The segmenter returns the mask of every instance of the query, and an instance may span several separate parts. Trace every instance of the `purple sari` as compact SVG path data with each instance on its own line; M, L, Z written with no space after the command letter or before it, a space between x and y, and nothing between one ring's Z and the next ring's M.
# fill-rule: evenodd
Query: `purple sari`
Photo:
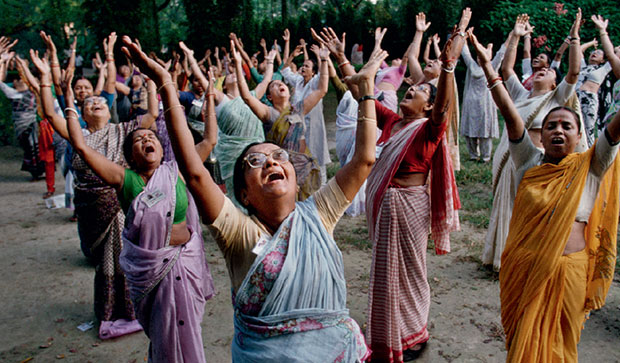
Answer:
M213 281L205 258L201 228L196 206L190 193L188 192L187 226L191 234L190 240L185 244L173 246L169 245L171 235L176 199L175 187L178 179L178 169L175 161L162 164L155 172L148 182L144 190L134 200L127 215L127 223L122 235L124 244L120 259L121 267L125 273L138 319L151 341L149 349L149 362L205 362L200 323L202 322L205 302L214 295Z

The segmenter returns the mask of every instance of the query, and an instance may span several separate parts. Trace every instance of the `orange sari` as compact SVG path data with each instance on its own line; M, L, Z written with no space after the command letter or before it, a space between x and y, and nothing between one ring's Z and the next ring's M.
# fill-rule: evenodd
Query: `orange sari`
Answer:
M500 273L500 290L502 323L504 327L508 352L507 362L528 362L577 361L577 345L583 324L590 310L602 307L613 277L616 253L616 233L618 222L618 203L620 172L620 162L616 159L603 178L596 201L585 231L586 250L563 256L564 251L577 211L594 151L593 147L586 152L570 154L559 165L545 164L529 169L518 187L505 251L502 256L502 267Z

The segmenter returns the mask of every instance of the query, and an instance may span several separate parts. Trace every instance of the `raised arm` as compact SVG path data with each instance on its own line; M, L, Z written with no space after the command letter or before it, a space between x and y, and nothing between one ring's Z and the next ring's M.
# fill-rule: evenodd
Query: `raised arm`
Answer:
M114 46L118 37L114 31L108 37L103 43L105 53L106 57L107 77L104 86L103 90L110 94L114 94L116 89L116 67L114 59Z
M282 37L284 41L284 47L282 57L285 63L286 62L289 56L290 52L290 33L288 29L285 29Z
M224 194L214 182L205 167L193 144L193 138L187 124L184 112L177 95L177 91L168 72L156 62L148 57L129 37L123 37L124 46L123 50L142 71L154 80L160 92L164 106L167 127L171 142L180 170L186 181L187 185L195 199L204 223L210 224L217 218L224 204Z
M38 51L30 50L30 55L34 65L38 69L40 76L40 96L42 104L42 108L45 116L50 122L55 131L62 137L68 140L69 136L67 128L67 123L64 117L57 114L54 107L54 101L51 89L52 82L52 78L49 65L46 60L39 58ZM68 102L67 105L71 105Z
M52 39L51 35L47 35L44 31L40 31L40 35L46 46L48 54L50 55L51 65L51 71L52 75L53 83L55 87L56 95L58 96L62 95L61 78L61 70L56 47Z
M601 15L592 15L591 18L599 32L599 34L605 55L612 68L613 71L616 78L620 78L620 59L614 51L614 47L611 41L607 32L608 19L604 19Z
M430 56L430 50L432 42L432 37L429 37L427 40L423 54L423 60L425 63L429 63L431 61Z
M342 34L341 38L339 38L331 27L321 29L320 36L311 28L311 33L314 39L321 44L324 44L334 56L338 64L338 67L343 77L351 76L356 74L355 70L346 57L345 50L345 45L346 33ZM352 88L357 88L357 84L352 84Z
M78 119L77 112L74 108L67 108L66 116L69 140L73 148L93 171L107 184L119 191L123 185L125 174L125 168L109 160L104 156L86 144Z
M418 13L416 16L416 32L409 48L408 59L408 64L410 75L415 85L420 82L424 79L424 74L418 59L423 35L426 30L430 27L430 22L426 23L426 18L424 13Z
M335 175L336 181L348 200L353 200L353 199L368 176L374 164L376 152L375 148L376 142L376 137L377 121L374 98L374 81L377 71L382 63L388 56L387 52L377 48L371 55L369 60L360 71L360 72L353 76L347 77L346 81L349 86L354 85L360 92L364 96L364 100L359 105L359 111L354 154L351 160L340 169Z
M266 64L265 73L264 73L262 81L258 84L254 90L257 98L260 99L262 98L266 91L268 86L272 79L274 71L274 59L277 53L277 49L272 49L265 58Z
M325 95L327 93L329 84L329 72L328 68L329 56L329 51L323 44L320 48L313 44L311 49L317 56L320 61L318 88L306 96L303 102L303 113L304 115L310 112Z
M203 140L195 146L197 152L203 162L206 161L209 155L217 143L217 135L218 131L215 107L215 103L214 82L209 82L208 88L205 88L206 92L206 98L203 104L202 115L205 124L203 136ZM215 78L212 71L208 70L209 79L213 80Z
M20 76L28 85L31 91L40 96L40 91L39 82L33 75L30 70L26 61L17 55L16 55L14 59Z
M514 140L520 139L525 131L524 123L501 79L493 67L491 62L492 44L489 44L486 48L479 43L471 28L468 32L469 38L477 53L480 60L480 65L484 71L490 91L495 102L506 122L506 126L509 139Z
M569 48L570 42L570 37L566 37L554 55L554 58L552 63L556 65L559 68L560 65L563 57L563 55L568 48Z
M437 87L437 94L431 114L431 121L435 124L440 124L448 120L448 112L451 107L454 107L453 102L455 101L454 92L454 70L458 59L466 40L466 35L465 31L471 18L471 12L470 8L466 8L462 11L462 15L458 25L455 28L450 38L446 43L440 57L442 64L442 71L439 76Z
M571 28L570 33L571 41L570 39L569 58L569 66L568 71L565 77L566 83L573 84L577 83L581 67L582 53L580 48L580 44L579 31L581 25L582 19L582 11L579 7L573 25Z
M527 33L526 24L528 23L529 17L527 14L520 14L517 18L513 29L509 35L509 38L506 53L501 67L504 80L507 79L516 74L514 70L514 65L516 60L517 48L519 43L520 37Z
M70 55L67 67L67 71L69 71L74 72L75 70L76 47L77 47L77 36L74 36L73 40L70 46Z
M433 49L435 54L435 58L438 59L440 57L441 51L439 44L440 42L440 38L438 34L436 32L433 36L432 41L433 39Z
M239 53L236 49L234 44L231 40L231 52L235 65L236 79L240 95L244 101L262 122L267 122L269 119L269 107L261 102L259 99L251 94L244 76L243 75L241 55Z
M194 51L188 48L182 40L179 45L185 55L185 57L188 61L192 73L198 80L204 90L206 90L209 86L209 82L200 68L194 56Z

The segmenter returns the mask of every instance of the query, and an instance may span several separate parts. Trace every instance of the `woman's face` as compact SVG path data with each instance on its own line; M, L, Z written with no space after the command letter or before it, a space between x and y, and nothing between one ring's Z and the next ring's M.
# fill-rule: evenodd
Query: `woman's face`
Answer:
M438 60L430 60L426 65L423 71L424 75L428 81L436 78L439 77L441 69L441 62Z
M401 58L397 58L391 61L391 66L394 67L398 67L402 64L402 60Z
M96 96L91 96L84 99L82 109L84 121L90 124L90 122L97 120L109 120L111 116L110 114L109 107L107 101L104 97Z
M80 103L81 103L88 97L92 96L93 94L93 87L91 83L86 79L78 79L75 84L74 89L75 99Z
M301 75L303 76L305 80L308 80L314 76L313 65L313 61L311 60L305 60L300 70Z
M284 100L286 101L290 99L290 92L288 86L283 82L279 80L275 80L270 83L269 88L269 99L273 101Z
M244 174L246 186L242 191L242 204L251 206L258 211L263 210L268 210L269 206L273 205L273 201L280 198L291 198L294 204L297 191L296 175L291 161L277 161L272 152L282 149L278 146L270 143L265 143L252 146L245 154L246 157L252 153L260 153L267 156L266 162L260 167L253 168L249 166L246 161L244 165Z
M545 67L549 67L549 59L548 59L546 54L542 53L541 53L533 59L531 64L533 69L537 69Z
M604 53L602 50L598 49L591 52L588 60L588 64L592 64L596 65L601 64L604 62Z
M534 74L533 83L533 87L538 90L553 90L556 85L556 74L553 69L544 67L539 70Z
M577 122L573 114L566 110L560 109L549 114L545 122L542 126L542 142L545 150L545 154L551 158L556 159L561 159L573 152L579 142L581 135Z
M132 136L132 156L133 162L139 170L151 170L159 166L163 157L163 149L155 133L151 130L141 129L134 132Z
M121 65L119 68L119 72L121 76L125 79L127 79L131 74L131 70L129 66L127 65Z
M402 112L405 115L419 114L428 110L432 107L428 102L430 98L431 94L431 89L429 84L424 83L424 84L417 85L409 87L399 105Z

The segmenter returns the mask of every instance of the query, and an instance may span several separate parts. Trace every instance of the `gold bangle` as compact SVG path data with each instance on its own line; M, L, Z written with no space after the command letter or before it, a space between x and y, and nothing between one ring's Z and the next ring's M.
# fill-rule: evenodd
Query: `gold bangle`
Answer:
M40 84L40 88L47 87L51 87L51 84Z
M358 116L357 122L366 122L377 123L377 121L378 120L374 119L364 116Z
M164 112L164 114L169 112L170 110L174 108L178 108L179 107L184 109L184 106L180 104L176 104L178 105L173 105L167 108Z
M598 36L602 36L601 37L609 34L606 32L602 32L598 34L600 35Z
M175 85L173 81L167 81L169 82L165 82L158 88L157 92L160 93L161 93L161 91L165 86L169 85L173 85L173 86Z
M349 60L345 60L345 61L339 64L338 63L338 67L342 67L348 64L350 64L350 61Z

